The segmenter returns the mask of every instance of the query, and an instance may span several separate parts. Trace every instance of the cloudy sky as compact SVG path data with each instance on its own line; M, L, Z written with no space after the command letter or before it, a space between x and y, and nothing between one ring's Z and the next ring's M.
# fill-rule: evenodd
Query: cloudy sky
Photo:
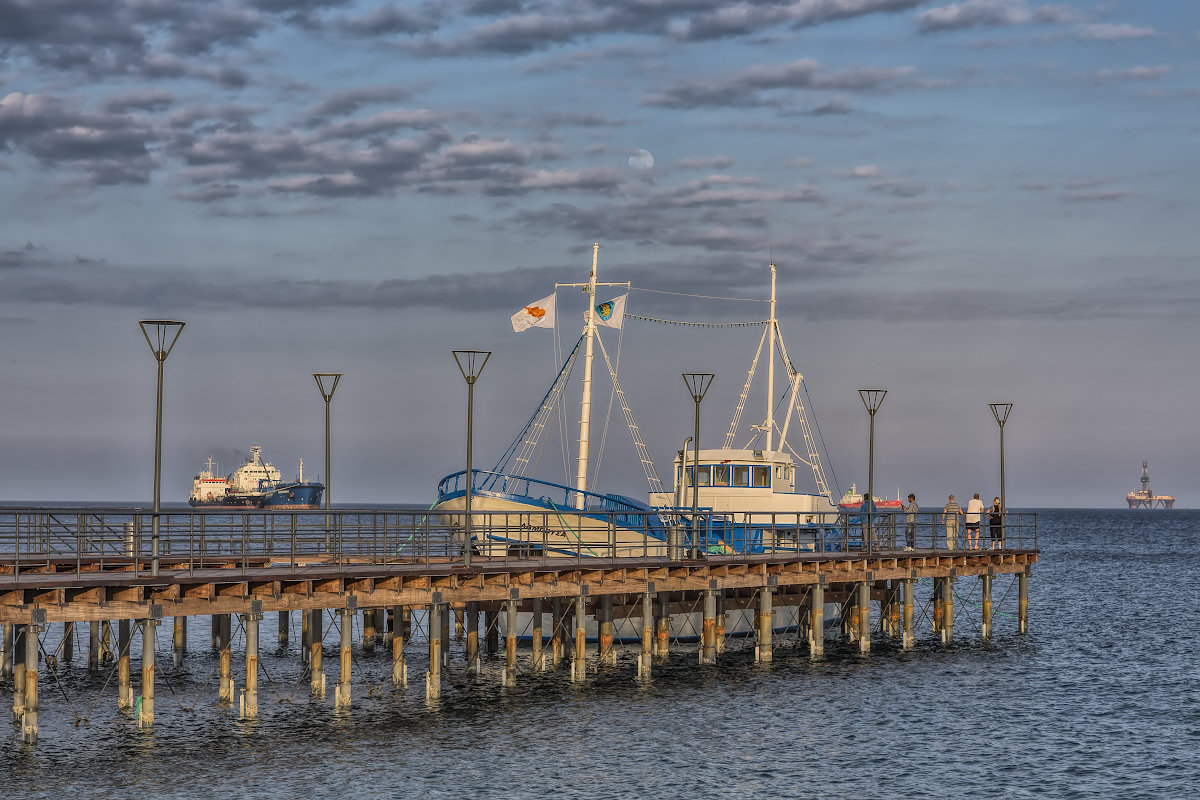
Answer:
M254 443L284 472L323 473L323 406L311 372L345 372L333 404L335 502L431 502L439 477L463 465L466 390L449 350L480 347L495 351L476 389L476 463L489 467L532 412L556 370L551 332L512 333L508 315L563 282L586 280L593 242L600 242L600 280L632 282L628 313L676 320L760 320L764 306L636 291L654 289L717 297L763 298L778 264L781 326L808 392L840 489L866 482L867 418L855 389L888 388L876 427L876 486L939 505L948 493L998 493L999 434L986 403L1015 402L1005 436L1010 506L1120 506L1149 458L1154 489L1200 506L1195 398L1200 391L1195 184L1200 176L1200 4L1170 0L922 2L918 0L566 0L451 0L411 3L352 0L0 0L0 500L149 501L152 483L155 362L136 325L139 318L179 318L188 324L166 365L163 500L182 501L209 454L228 471ZM755 329L677 329L633 320L605 337L648 445L662 472L692 426L681 371L717 373L702 413L712 444L725 432L759 336ZM601 488L642 496L646 488L618 411L599 472ZM561 292L562 340L577 336L579 293ZM562 448L554 443L539 469L544 478L561 479Z

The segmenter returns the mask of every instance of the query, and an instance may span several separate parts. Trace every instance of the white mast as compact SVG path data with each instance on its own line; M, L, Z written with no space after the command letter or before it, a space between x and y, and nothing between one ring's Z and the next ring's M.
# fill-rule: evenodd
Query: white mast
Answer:
M597 278L598 243L594 243L592 267L587 286L588 306L586 314L585 335L586 339L579 439L576 482L576 489L582 493L587 489L591 409L591 390L595 325L594 319ZM584 496L580 494L577 500L578 508L584 508Z
M771 262L771 282L770 311L768 324L770 340L768 348L767 410L765 424L766 431L765 442L765 448L767 452L773 451L773 430L774 426L773 405L773 391L776 331L776 266Z

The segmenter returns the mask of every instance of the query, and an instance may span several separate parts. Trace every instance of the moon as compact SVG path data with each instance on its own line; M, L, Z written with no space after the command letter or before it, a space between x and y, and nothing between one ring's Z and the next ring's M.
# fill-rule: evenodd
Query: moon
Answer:
M644 149L637 149L628 159L628 163L631 168L639 170L650 170L654 165L654 159L652 154L648 151Z

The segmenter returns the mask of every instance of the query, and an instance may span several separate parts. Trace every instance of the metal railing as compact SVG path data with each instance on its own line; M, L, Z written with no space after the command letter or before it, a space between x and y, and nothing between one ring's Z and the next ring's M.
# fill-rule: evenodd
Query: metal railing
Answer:
M678 524L664 528L659 512L548 510L543 512L472 512L472 569L530 561L556 565L659 558L681 561L694 545L701 558L718 559L816 554L905 552L908 548L927 552L968 551L977 548L1038 549L1035 513L1007 513L1000 528L990 529L985 517L976 543L963 525L949 535L939 513L919 513L910 532L903 512L879 512L870 517L833 513L771 513L765 512L680 514ZM244 574L257 570L286 568L293 572L321 567L410 566L421 568L461 563L466 544L464 514L408 510L342 509L332 510L167 510L159 515L160 556L163 572L231 571ZM141 509L0 508L0 584L19 581L30 573L81 574L120 569L139 577L150 576L152 512Z

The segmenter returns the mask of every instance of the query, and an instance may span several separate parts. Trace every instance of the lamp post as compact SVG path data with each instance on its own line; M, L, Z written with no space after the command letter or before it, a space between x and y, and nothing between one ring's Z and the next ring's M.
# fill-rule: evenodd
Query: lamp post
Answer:
M325 404L325 522L326 548L330 547L331 505L331 446L330 423L330 403L343 373L312 373Z
M692 539L690 555L692 559L698 558L697 537L699 454L699 421L700 405L715 375L711 373L682 373L682 377L695 404L695 424L693 442L693 453L694 451L692 482Z
M149 346L157 361L157 387L153 497L151 548L151 576L158 576L160 547L159 530L161 466L162 407L164 364L180 335L186 323L180 321L166 320L141 320L139 325Z
M1000 434L1000 462L1001 506L1002 512L1007 513L1005 489L1004 429L1004 427L1012 408L1013 403L988 403L999 426Z
M452 353L468 388L466 460L466 471L464 545L463 556L465 566L470 567L471 552L473 533L473 521L471 504L473 483L472 467L473 445L473 387L491 355L491 351L463 350L454 350Z
M868 485L867 531L864 544L869 550L872 546L873 530L873 514L871 510L874 506L875 500L875 494L873 488L873 452L874 418L887 393L887 389L859 389L858 392L869 415L869 452Z

